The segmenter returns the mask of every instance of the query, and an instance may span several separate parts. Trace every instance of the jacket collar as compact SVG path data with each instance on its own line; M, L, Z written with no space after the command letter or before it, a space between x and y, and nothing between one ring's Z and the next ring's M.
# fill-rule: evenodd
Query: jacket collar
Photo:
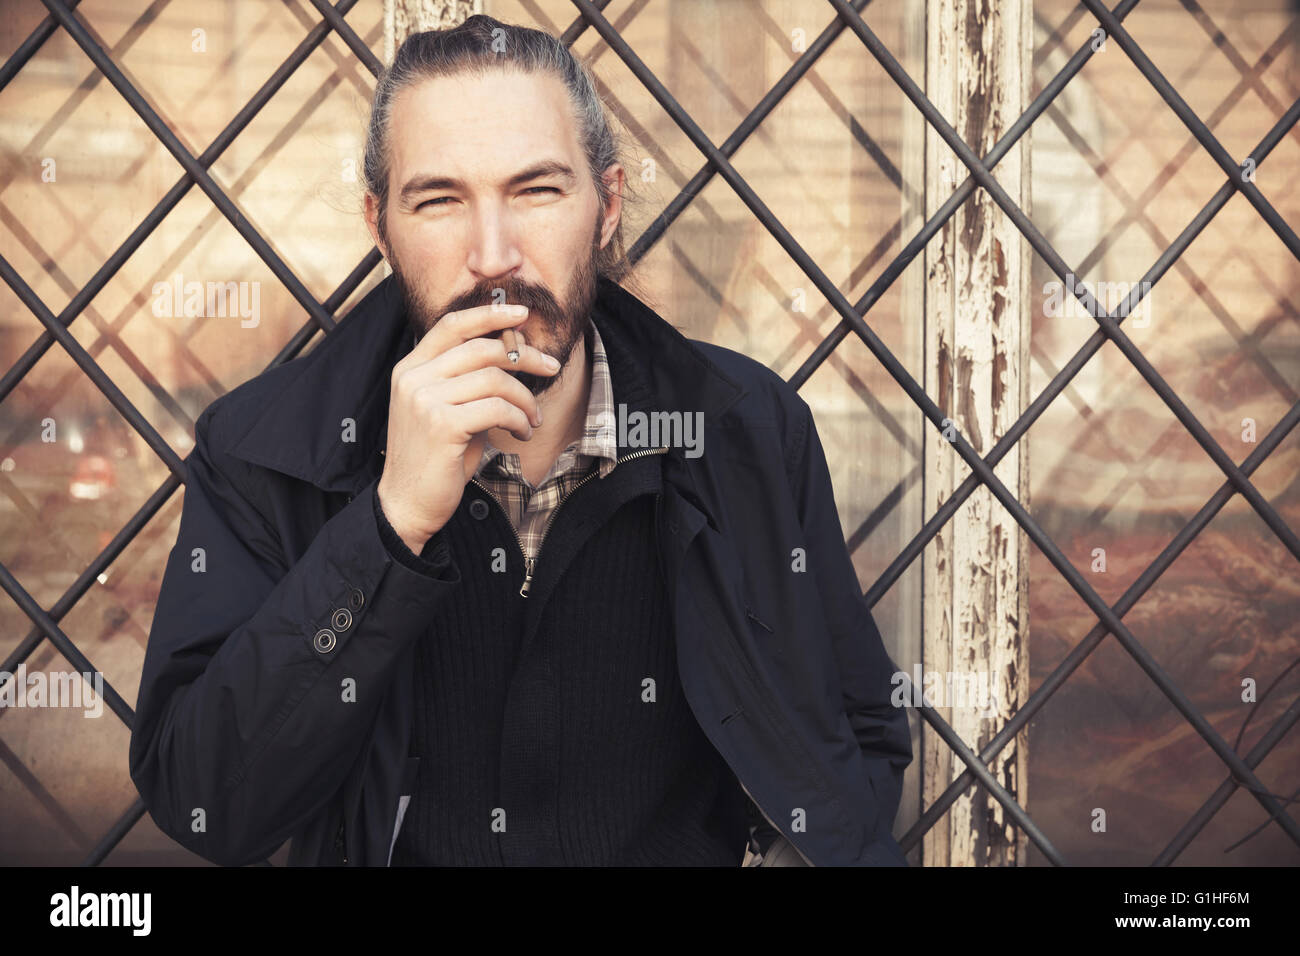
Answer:
M382 471L381 451L385 448L391 369L412 348L412 338L393 277L388 275L309 354L265 374L285 376L286 385L262 400L246 432L229 451L235 457L306 481L326 491L358 492ZM745 394L745 389L711 362L703 351L636 297L612 281L600 277L592 316L608 354L616 402L633 409L701 412L710 424ZM682 448L668 451L686 463Z

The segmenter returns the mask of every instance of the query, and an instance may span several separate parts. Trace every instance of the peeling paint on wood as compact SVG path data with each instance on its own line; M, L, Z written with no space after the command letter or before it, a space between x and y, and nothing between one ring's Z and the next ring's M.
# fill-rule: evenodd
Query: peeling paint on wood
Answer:
M985 456L1027 406L1030 253L1024 240L984 191L978 189L925 249L925 371L929 393L973 449ZM969 497L924 553L923 666L926 672L985 680L996 700L991 720L970 700L953 707L946 697L939 713L974 751L980 751L1027 697L1027 537L983 486ZM927 6L926 93L977 155L985 155L1028 104L1032 38L1029 0L937 0ZM923 841L924 865L989 866L1024 865L1028 845L996 801L977 785L969 788ZM926 425L924 515L931 516L970 472L936 428ZM967 170L932 129L926 140L926 210L931 215L966 178ZM923 802L928 807L966 767L925 724L922 731ZM1026 805L1026 731L1022 733L991 762L993 774L1022 805ZM996 177L1013 199L1028 207L1028 135L997 165ZM1027 504L1027 466L1021 442L994 470L1010 491Z
M482 0L384 0L384 64L391 64L397 48L412 33L435 29L447 29L458 25L470 16L484 12Z

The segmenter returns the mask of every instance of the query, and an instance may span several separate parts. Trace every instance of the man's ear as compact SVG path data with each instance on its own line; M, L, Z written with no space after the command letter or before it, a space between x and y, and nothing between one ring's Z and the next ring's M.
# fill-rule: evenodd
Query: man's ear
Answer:
M372 193L367 191L364 198L364 219L374 242L386 260L390 259L388 249L380 236L378 226L378 198Z
M609 199L606 207L602 212L602 223L600 247L603 249L614 233L621 215L625 175L622 165L614 162L604 173L602 177L609 195Z

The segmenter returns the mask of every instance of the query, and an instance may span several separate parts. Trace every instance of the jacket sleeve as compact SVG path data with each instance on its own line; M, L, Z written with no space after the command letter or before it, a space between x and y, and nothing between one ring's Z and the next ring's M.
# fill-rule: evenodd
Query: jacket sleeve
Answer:
M797 394L794 399L797 410L792 428L787 462L799 517L809 547L808 568L814 572L833 638L833 649L840 673L844 708L861 749L878 802L877 829L879 862L906 862L890 834L901 798L905 770L913 758L907 709L891 705L892 677L897 668L888 655L861 588L844 537L825 456L809 405Z
M166 834L202 857L223 865L244 865L268 857L336 795L362 750L401 655L423 633L460 576L441 531L421 555L396 560L384 541L374 481L325 523L298 560L288 566L273 523L253 503L258 497L237 485L254 485L252 468L218 452L208 433L213 420L211 406L196 424L196 445L189 458L180 529L166 566L145 656L130 746L130 773L152 818Z

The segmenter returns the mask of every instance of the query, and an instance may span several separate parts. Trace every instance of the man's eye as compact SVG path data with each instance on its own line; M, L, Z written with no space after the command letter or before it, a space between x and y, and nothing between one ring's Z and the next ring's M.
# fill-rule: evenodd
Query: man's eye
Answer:
M552 193L559 194L560 191L554 187L542 186L537 187L531 187L524 190L525 193ZM439 197L434 199L426 200L418 204L416 208L417 210L429 205L440 205L447 201L451 201L451 197Z

